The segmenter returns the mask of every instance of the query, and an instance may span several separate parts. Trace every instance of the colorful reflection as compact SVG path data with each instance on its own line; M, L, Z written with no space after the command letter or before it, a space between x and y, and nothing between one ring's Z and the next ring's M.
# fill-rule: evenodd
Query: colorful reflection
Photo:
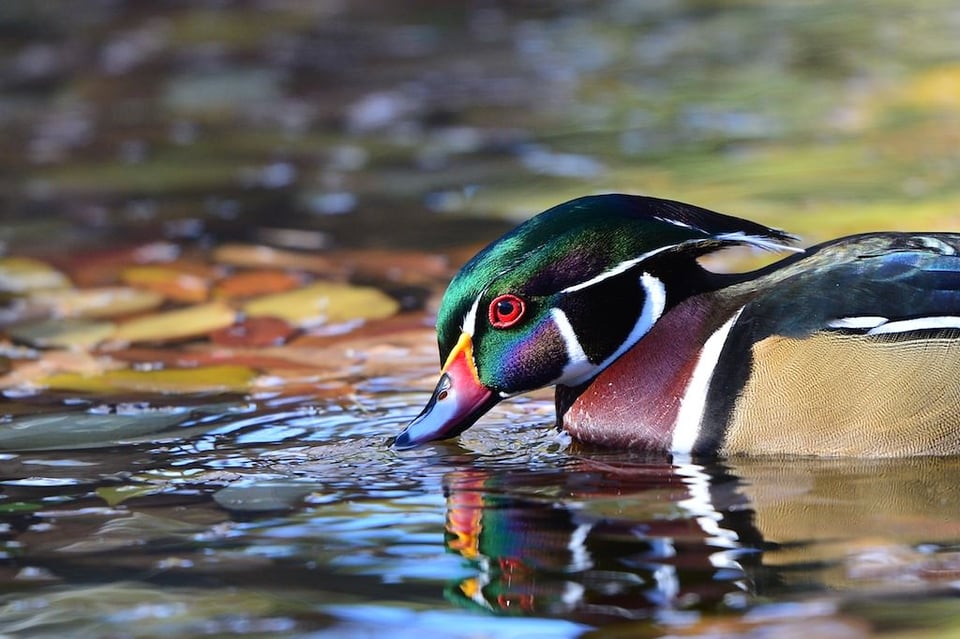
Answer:
M745 565L759 563L760 538L752 526L748 505L737 489L740 481L723 470L663 461L613 465L583 459L573 468L538 472L522 470L492 473L477 469L454 471L446 477L447 504L446 547L473 563L478 573L448 586L447 596L459 604L503 614L561 615L591 621L613 618L643 618L671 611L697 610L719 606L729 597L752 589Z

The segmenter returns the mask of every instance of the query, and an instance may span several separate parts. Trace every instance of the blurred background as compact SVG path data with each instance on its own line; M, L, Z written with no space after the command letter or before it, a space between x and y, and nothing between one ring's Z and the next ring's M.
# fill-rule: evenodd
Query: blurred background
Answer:
M564 199L593 192L622 191L679 199L792 230L809 242L869 228L960 228L960 6L950 0L851 2L804 0L781 2L690 0L382 1L368 0L4 0L0 5L0 234L5 253L58 251L154 238L206 244L238 239L300 249L364 246L434 250L486 241L516 222Z

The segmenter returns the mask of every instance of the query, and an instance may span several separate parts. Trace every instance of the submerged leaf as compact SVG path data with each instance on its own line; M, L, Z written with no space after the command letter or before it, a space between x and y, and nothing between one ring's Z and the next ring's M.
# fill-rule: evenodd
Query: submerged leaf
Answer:
M376 288L326 282L318 282L302 289L265 296L252 300L244 306L244 311L251 317L266 316L281 317L292 324L303 327L327 323L339 323L352 320L385 318L395 314L399 309L399 302Z
M120 441L158 432L171 427L184 420L189 413L188 409L177 407L164 409L105 412L94 410L89 411L17 416L0 424L0 449L14 450L63 449L116 444Z
M128 267L122 271L121 278L126 284L150 290L160 294L166 298L175 301L193 303L201 302L207 299L210 287L209 279L199 274L188 272L168 266L145 265Z
M0 502L0 515L6 515L27 513L40 510L45 507L45 504L38 502L27 502L18 501L14 502Z
M88 349L108 338L116 328L112 322L81 319L67 319L65 320L48 320L35 323L25 323L10 328L6 331L14 340L40 348Z
M0 259L0 291L19 293L36 290L62 288L71 286L70 282L65 275L47 263L35 259L22 257L7 257Z
M248 298L263 295L282 292L298 288L302 283L301 278L282 270L257 270L237 274L229 277L218 283L214 290L214 296L218 298Z
M211 335L211 340L216 344L223 346L260 348L270 346L278 346L284 344L296 330L289 323L279 318L265 316L248 318L229 327L215 331Z
M262 354L258 351L235 350L219 348L215 350L199 349L178 351L158 348L131 348L109 352L112 360L134 363L148 363L152 365L162 365L167 367L184 368L215 365L233 365L265 370L277 368L284 369L314 369L318 364L301 358L293 359L287 356L295 349L284 348L280 349L271 349L266 353Z
M960 64L953 63L946 65L932 68L916 75L901 88L899 96L905 103L928 109L949 109L953 113L960 105Z
M112 519L103 524L95 534L58 548L59 552L80 552L84 553L109 551L159 540L186 540L203 530L203 527L167 517L162 517L141 512L134 513ZM154 493L161 491L158 487L137 486L141 489L151 488ZM103 489L97 489L98 495L103 496Z
M39 379L44 379L54 374L69 373L92 376L99 375L105 371L118 368L121 364L110 359L94 355L84 350L52 350L39 353L38 359L26 359L16 362L12 369L0 379L0 388L37 388Z
M301 505L305 497L323 489L322 485L315 482L282 480L265 480L261 481L235 483L224 488L214 494L214 500L223 508L237 512L263 512L289 510Z
M348 267L353 278L367 280L371 279L405 283L431 283L447 278L451 275L449 259L445 256L420 252L376 249L338 251L331 255Z
M51 291L39 291L30 295L29 301L45 309L54 316L69 318L77 317L94 318L112 317L147 311L159 307L163 302L163 296L155 292L129 287L102 287L85 289L66 289Z
M96 489L96 494L107 503L108 506L114 507L129 499L143 496L147 496L159 493L164 491L165 487L156 485L146 484L127 484L129 485L109 486L103 486Z
M225 244L214 251L213 260L218 263L244 267L282 269L294 269L313 273L326 274L334 274L343 272L343 267L332 260L320 255L303 253L287 250L276 249L271 247L259 245Z
M0 602L0 624L6 636L57 637L88 637L121 636L136 639L153 637L240 636L278 636L266 626L263 632L255 632L263 621L288 615L310 615L319 627L332 624L314 605L298 601L296 597L278 597L259 588L185 588L165 584L161 587L137 582L113 581L105 585L83 583L45 589L39 592L21 592ZM240 562L232 559L232 567Z
M158 313L134 319L120 325L111 337L113 341L126 343L135 342L152 342L177 340L205 335L213 331L227 327L234 323L235 311L223 303L212 302L182 309Z
M122 268L133 264L170 263L180 255L182 248L170 242L158 241L152 243L112 248L98 248L87 251L72 252L62 257L65 270L69 272L76 286L81 287L89 287L116 284Z
M122 391L171 393L182 392L245 392L256 377L256 372L249 368L240 366L209 366L185 369L137 370L124 369L107 371L98 375L86 375L78 373L60 373L39 379L35 383L40 386L54 389L84 392L99 392Z

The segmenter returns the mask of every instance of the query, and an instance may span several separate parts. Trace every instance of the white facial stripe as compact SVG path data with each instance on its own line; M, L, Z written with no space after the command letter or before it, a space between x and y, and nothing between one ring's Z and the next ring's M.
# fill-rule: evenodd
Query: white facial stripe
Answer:
M782 251L801 253L805 251L805 249L784 244L775 240L766 237L749 235L741 231L714 236L714 240L735 242L764 250L777 252Z
M953 328L960 329L960 317L956 316L932 316L884 323L876 326L867 332L867 335L889 334L921 330L944 329Z
M701 229L699 229L690 224L681 221L657 216L653 216L653 219L663 223L665 223L684 228L696 230L702 232L706 232Z
M887 322L888 318L881 316L859 316L840 318L828 322L827 326L831 328L866 329L872 329Z
M482 293L475 300L465 317L461 326L461 331L471 336L472 337L475 333L478 307Z
M690 454L700 434L701 424L705 408L709 384L724 344L730 331L743 309L742 307L736 313L707 339L700 353L689 382L684 392L674 427L671 449L673 452Z
M673 248L680 245L668 245L643 254L638 257L627 260L618 264L612 268L584 282L569 287L560 291L560 293L565 293L574 292L586 288L606 279L620 274L628 270L640 262L656 254Z
M685 242L665 246L652 250L637 257L626 260L590 279L563 289L561 293L573 292L586 288L599 282L622 273L636 265L640 262L662 252L681 246ZM743 232L731 232L704 239L733 242L769 251L784 251L802 253L805 249L787 245L772 239L756 236L748 235ZM680 226L690 226L683 223L667 220L661 220ZM692 240L688 243L695 244L701 240Z

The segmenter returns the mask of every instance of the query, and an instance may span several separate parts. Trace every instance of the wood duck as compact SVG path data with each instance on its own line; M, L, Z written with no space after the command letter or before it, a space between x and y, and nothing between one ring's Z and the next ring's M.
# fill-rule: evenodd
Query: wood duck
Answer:
M871 233L840 238L803 250L789 246L796 238L778 230L676 201L610 193L579 198L542 212L480 251L455 275L441 302L436 324L442 368L439 382L424 411L393 440L399 449L459 435L501 399L553 384L556 388L557 426L585 443L698 455L775 454L876 457L960 454L960 233ZM773 264L750 273L712 273L697 261L706 254L735 244L794 253Z

